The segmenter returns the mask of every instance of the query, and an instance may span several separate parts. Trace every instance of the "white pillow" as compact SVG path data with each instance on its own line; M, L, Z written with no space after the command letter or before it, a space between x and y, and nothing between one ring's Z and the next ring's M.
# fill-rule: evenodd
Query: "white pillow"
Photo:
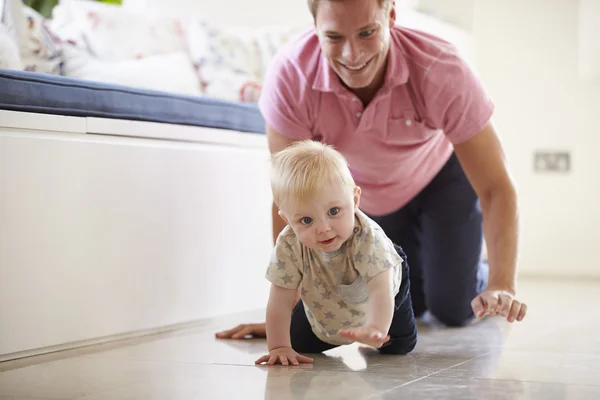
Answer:
M18 45L15 37L4 24L0 23L0 68L16 70L23 70L24 66L20 57Z
M119 61L109 61L99 59L91 55L84 50L71 46L65 46L64 50L65 62L63 68L63 72L65 76L83 79L123 85L132 87L156 90L173 93L196 96L202 95L200 88L200 82L187 54L182 52L150 56L145 58Z
M51 23L52 30L63 40L68 40L74 42L79 46L87 46L90 52L99 58L104 60L117 61L140 58L154 55L180 52L185 50L182 24L180 20L175 18L168 18L144 12L136 12L119 6L86 0L62 0L53 10L53 17Z

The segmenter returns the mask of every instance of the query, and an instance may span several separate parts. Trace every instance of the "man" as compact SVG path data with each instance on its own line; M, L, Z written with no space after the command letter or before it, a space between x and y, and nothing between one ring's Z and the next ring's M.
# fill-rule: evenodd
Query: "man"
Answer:
M335 147L345 156L363 193L361 208L379 224L393 241L405 249L410 267L411 295L416 317L427 311L447 326L461 326L485 315L501 315L510 322L523 320L527 307L515 298L518 224L516 191L507 170L502 148L490 119L494 108L480 81L449 43L428 34L396 26L395 4L390 0L308 0L316 28L283 47L271 63L259 104L267 123L266 131L270 150L274 154L300 139L320 140ZM264 335L264 324L247 324L219 333L217 337L242 338L249 334ZM273 206L274 241L285 225ZM483 232L487 241L489 268L481 259Z

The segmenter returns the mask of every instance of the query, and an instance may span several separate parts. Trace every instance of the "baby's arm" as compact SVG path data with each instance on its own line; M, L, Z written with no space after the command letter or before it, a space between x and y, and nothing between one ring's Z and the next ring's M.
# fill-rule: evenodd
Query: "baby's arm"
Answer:
M296 294L296 290L283 288L272 283L266 313L266 328L268 351L275 349L285 347L291 347L290 333L291 315L294 305Z
M268 366L279 362L283 365L299 365L299 363L312 363L312 358L306 357L298 354L291 348L290 330L292 310L296 303L296 289L288 289L272 284L266 312L266 331L269 354L263 356L256 361L257 365L266 362Z
M376 348L380 348L384 344L390 340L388 333L393 318L394 308L393 284L392 279L393 270L390 268L383 271L378 274L368 282L367 287L369 298L366 324L363 326L345 329L340 330L340 335L356 341Z
M393 316L395 303L394 302L392 275L394 271L391 267L377 275L369 281L367 285L369 297L367 320L367 326L373 326L385 336L389 330Z

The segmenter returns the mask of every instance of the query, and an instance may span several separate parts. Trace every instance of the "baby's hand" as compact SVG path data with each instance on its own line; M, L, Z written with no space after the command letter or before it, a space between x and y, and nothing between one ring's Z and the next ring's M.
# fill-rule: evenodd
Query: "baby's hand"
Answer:
M266 361L266 365L273 365L279 362L285 366L292 365L297 366L301 363L312 363L313 359L299 354L294 351L291 347L284 347L271 350L268 355L263 356L254 362L257 364L261 364Z
M373 347L378 349L384 344L390 340L390 335L385 336L376 328L369 325L359 327L339 330L339 334L344 337Z

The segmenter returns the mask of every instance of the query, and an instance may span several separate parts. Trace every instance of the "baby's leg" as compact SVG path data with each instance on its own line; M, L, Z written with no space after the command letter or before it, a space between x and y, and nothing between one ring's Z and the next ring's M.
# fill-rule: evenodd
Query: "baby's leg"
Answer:
M392 322L389 331L390 340L379 349L381 353L388 354L407 354L413 350L417 342L417 334L416 321L411 301L410 291L409 268L406 256L400 247L396 245L396 250L404 260L402 267L402 280L400 289L395 298L395 310Z
M337 347L337 346L326 343L320 340L314 333L305 313L302 299L296 305L292 313L290 332L292 349L299 353L320 353L333 348Z

